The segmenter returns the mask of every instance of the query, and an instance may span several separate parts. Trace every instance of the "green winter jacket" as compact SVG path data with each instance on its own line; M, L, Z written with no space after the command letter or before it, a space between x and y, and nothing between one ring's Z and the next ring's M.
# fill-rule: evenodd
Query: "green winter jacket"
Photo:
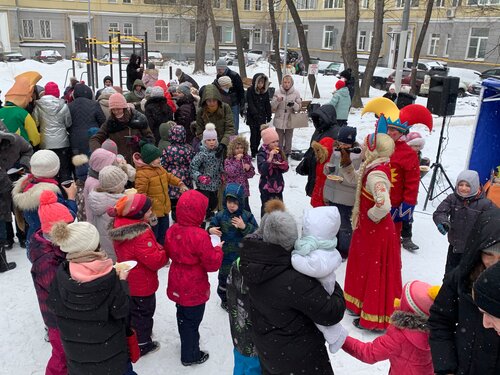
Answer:
M140 97L136 95L134 90L136 86L140 86L145 90L146 88L141 79L136 79L134 82L132 90L125 94L125 96L127 103L134 103L141 102L141 100L145 98L144 97Z
M347 120L351 104L351 99L349 93L348 87L344 87L334 92L329 104L334 106L336 111L337 120Z
M169 145L171 144L169 139L170 135L170 131L172 123L173 122L167 121L169 122L162 123L159 127L159 131L161 139L159 140L158 147L161 151L166 150Z
M34 146L40 145L40 135L35 122L31 115L23 108L17 106L11 102L7 102L5 106L0 109L0 120L3 121L9 132L20 135Z

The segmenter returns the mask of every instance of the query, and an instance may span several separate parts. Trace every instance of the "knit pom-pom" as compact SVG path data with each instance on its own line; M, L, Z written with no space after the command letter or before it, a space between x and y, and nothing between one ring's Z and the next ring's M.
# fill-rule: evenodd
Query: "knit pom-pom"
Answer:
M52 228L50 232L50 236L52 240L55 244L60 245L64 244L68 239L70 236L70 229L68 228L68 224L62 221L53 224Z
M394 308L396 309L400 308L401 302L402 301L398 298L395 298L394 301Z
M44 205L56 203L57 201L57 196L53 191L49 190L43 190L40 196L40 205Z
M207 123L205 127L205 130L216 130L215 124L211 123Z
M439 292L441 287L439 286L431 286L428 290L428 295L433 299L431 300L435 300Z
M72 164L76 167L86 164L89 162L88 156L84 154L80 154L72 157Z
M272 199L266 202L264 207L265 213L270 213L276 211L282 211L282 212L286 211L285 205L284 204L282 200L278 199Z

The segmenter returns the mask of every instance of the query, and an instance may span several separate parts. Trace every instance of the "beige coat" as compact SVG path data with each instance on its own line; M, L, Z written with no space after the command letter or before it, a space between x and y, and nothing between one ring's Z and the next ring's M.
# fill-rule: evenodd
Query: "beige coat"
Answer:
M294 87L292 78L292 87L287 91L284 90L282 86L276 91L272 99L271 104L271 110L275 113L274 118L273 125L278 129L291 129L289 125L289 117L292 112L292 108L294 113L300 110L302 101L299 92ZM294 103L293 107L289 107L286 105L291 102ZM283 98L283 100L279 101L279 98ZM284 76L287 77L292 77L290 76Z

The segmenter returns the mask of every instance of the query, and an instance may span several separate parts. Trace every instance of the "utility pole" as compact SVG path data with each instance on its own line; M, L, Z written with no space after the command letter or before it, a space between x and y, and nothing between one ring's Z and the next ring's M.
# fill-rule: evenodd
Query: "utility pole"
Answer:
M395 81L396 91L398 93L400 92L402 75L403 64L406 53L406 50L408 38L408 28L410 12L411 0L405 0L402 20L401 27L399 43L398 51L398 55L396 67Z

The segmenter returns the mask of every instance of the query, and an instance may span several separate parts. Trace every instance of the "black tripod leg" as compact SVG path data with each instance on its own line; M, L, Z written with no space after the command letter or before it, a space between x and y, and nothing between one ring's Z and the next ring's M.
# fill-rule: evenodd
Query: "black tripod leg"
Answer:
M433 172L431 178L424 205L423 209L425 212L428 202L428 201L433 199L432 196L434 191L434 187L436 179L437 172L438 166L435 162L431 167L432 170L433 168Z

